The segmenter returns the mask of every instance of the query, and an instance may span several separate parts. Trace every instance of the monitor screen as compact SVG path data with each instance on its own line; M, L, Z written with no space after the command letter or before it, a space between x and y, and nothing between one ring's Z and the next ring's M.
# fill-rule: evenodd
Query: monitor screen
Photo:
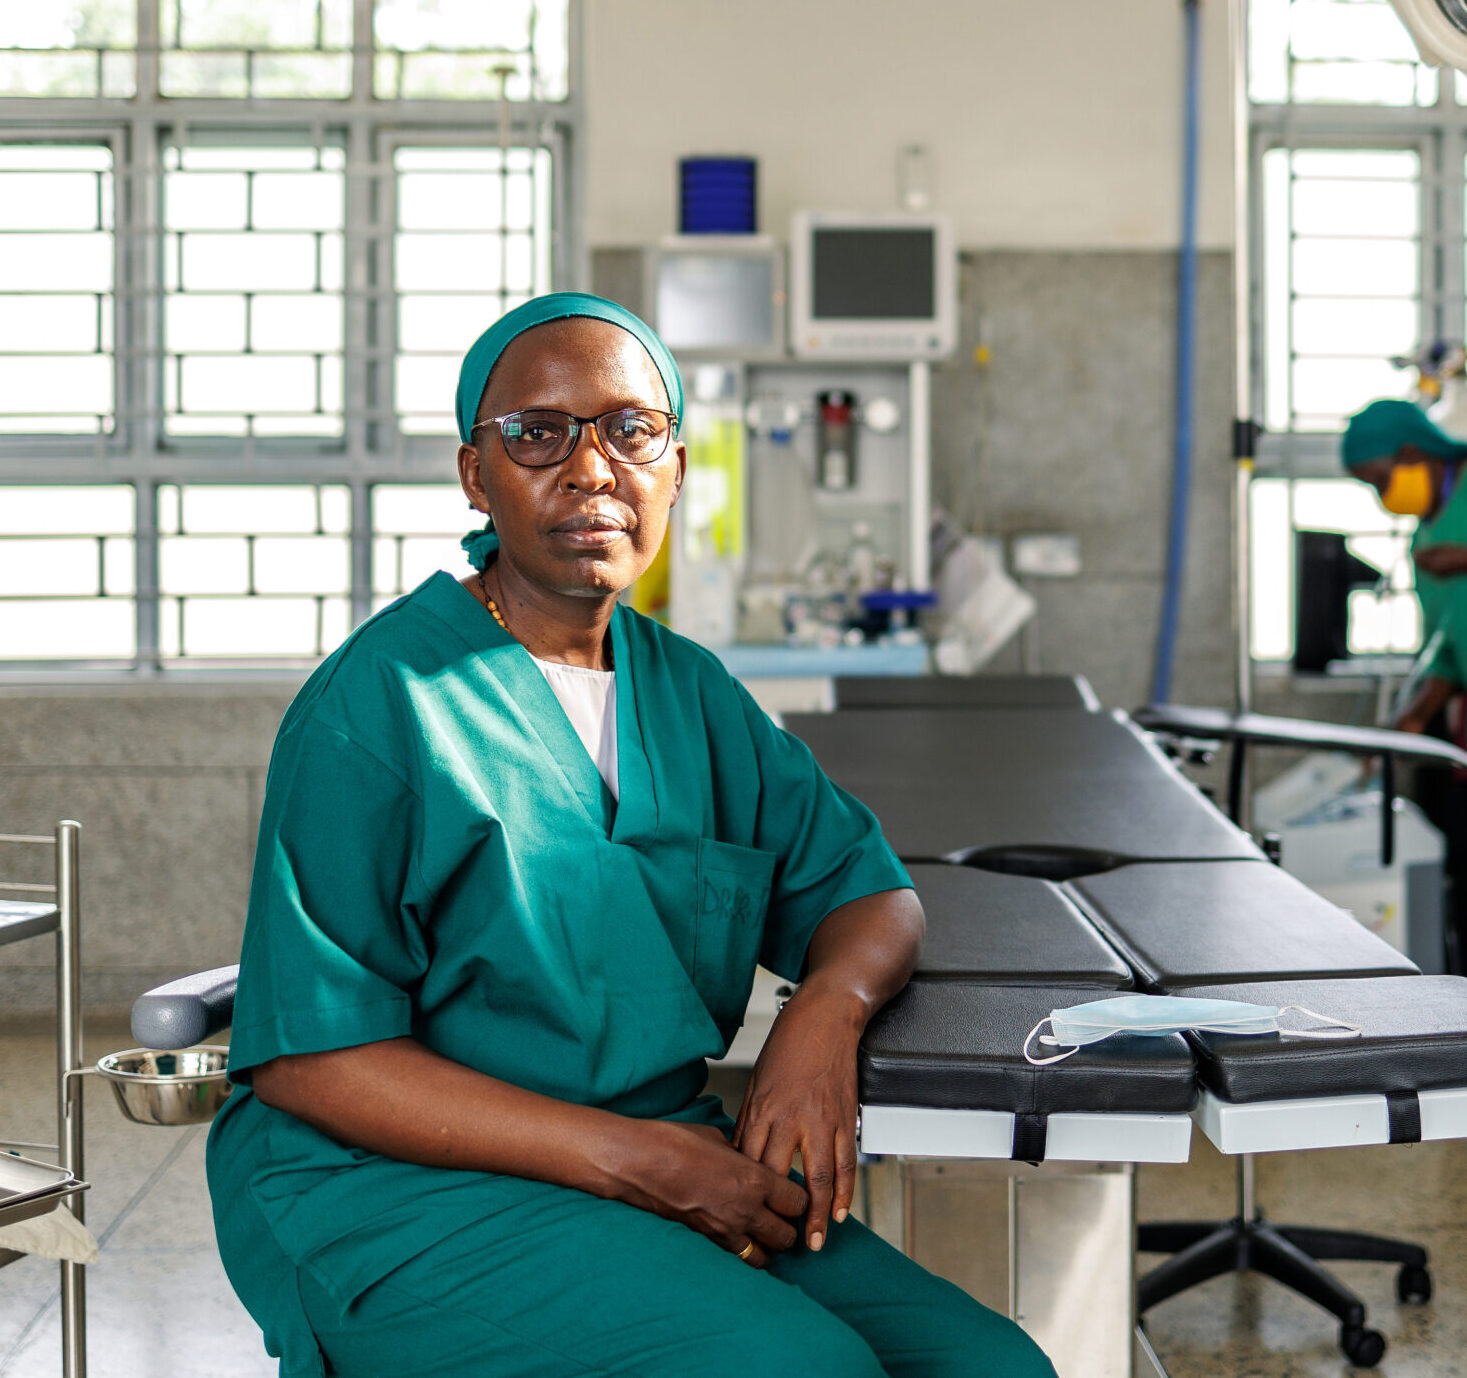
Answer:
M662 338L673 351L771 347L781 339L781 324L776 318L775 262L771 256L681 251L665 254L658 260L656 290L656 326Z
M819 227L814 230L812 247L813 317L822 320L931 320L935 312L934 233L930 227L864 227Z

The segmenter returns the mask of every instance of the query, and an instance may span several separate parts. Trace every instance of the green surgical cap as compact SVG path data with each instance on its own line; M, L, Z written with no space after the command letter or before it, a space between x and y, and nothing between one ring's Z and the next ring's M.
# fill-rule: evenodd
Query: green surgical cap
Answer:
M475 417L491 372L507 346L520 335L537 326L560 319L583 317L609 322L631 333L646 349L663 381L670 410L677 415L680 429L684 403L683 386L676 364L663 341L647 324L619 304L587 293L561 292L539 296L511 310L489 327L471 346L462 363L456 397L456 415L461 440L468 444Z
M1467 445L1449 437L1415 404L1401 399L1382 399L1371 403L1349 419L1342 439L1341 456L1344 467L1353 470L1373 460L1392 457L1402 446L1411 445L1435 457L1450 461L1467 460Z

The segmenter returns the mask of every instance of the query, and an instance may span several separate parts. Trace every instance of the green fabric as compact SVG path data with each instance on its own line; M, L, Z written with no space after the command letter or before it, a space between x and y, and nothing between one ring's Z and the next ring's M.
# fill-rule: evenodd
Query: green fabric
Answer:
M460 546L465 552L472 566L481 572L486 569L500 546L500 540L491 516L487 518L484 527L469 532L460 540Z
M614 800L535 663L455 580L442 572L365 624L310 679L283 720L268 775L235 1010L230 1073L238 1085L210 1133L209 1171L221 1256L289 1378L320 1373L320 1359L298 1300L297 1270L330 1253L334 1284L348 1300L461 1225L466 1208L489 1214L522 1199L527 1184L514 1179L418 1167L343 1146L251 1096L249 1069L275 1057L410 1035L458 1062L549 1095L633 1115L717 1120L716 1102L702 1096L706 1058L721 1056L738 1027L757 963L797 980L814 927L842 902L910 884L867 809L827 781L802 743L777 729L711 654L620 605L611 622L616 673L620 803Z
M1422 641L1424 646L1439 628L1444 638L1427 672L1441 676L1467 688L1467 575L1440 577L1429 574L1418 566L1415 570L1415 587L1422 611ZM1459 469L1450 497L1436 517L1419 523L1411 541L1411 553L1436 545L1467 545L1467 470Z
M1449 438L1416 404L1400 399L1382 399L1371 403L1349 419L1342 439L1341 458L1345 468L1353 470L1373 460L1392 457L1402 446L1413 445L1432 456L1453 461L1467 460L1467 445Z
M663 381L670 410L678 416L680 425L684 407L683 387L679 370L669 350L653 329L621 305L587 293L559 292L536 297L503 315L473 343L462 362L456 397L456 414L461 442L469 443L471 431L491 371L508 344L519 335L536 326L559 319L582 317L607 321L631 333L644 345Z
M773 1257L767 1272L750 1268L699 1234L635 1208L536 1183L512 1208L464 1221L461 1227L352 1301L344 1314L326 1258L303 1271L300 1288L307 1312L337 1378L469 1378L561 1378L565 1375L635 1375L640 1378L1054 1378L1052 1366L1020 1328L906 1258L854 1219L833 1227L819 1255L800 1248ZM482 1268L483 1260L509 1252L517 1272L508 1288ZM1002 1250L1003 1240L974 1240L974 1247Z

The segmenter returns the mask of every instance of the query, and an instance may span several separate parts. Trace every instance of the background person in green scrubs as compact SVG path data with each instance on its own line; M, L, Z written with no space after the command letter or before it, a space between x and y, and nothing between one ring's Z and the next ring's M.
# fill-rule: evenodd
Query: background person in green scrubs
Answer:
M1467 744L1467 724L1462 691L1467 685L1467 483L1462 482L1467 445L1445 435L1417 405L1401 399L1384 399L1373 402L1349 420L1342 442L1342 461L1352 476L1372 485L1386 511L1419 518L1411 543L1416 592L1422 609L1422 641L1429 654L1420 669L1418 685L1395 719L1396 728ZM1448 872L1453 881L1453 921L1448 953L1451 969L1461 971L1467 952L1467 785L1454 772L1422 771L1416 774L1412 793L1446 839Z
M1049 1362L1018 1328L904 1258L848 1216L855 1176L856 1046L868 1019L909 977L922 939L922 910L868 810L829 783L802 745L778 730L708 653L616 602L656 554L682 481L681 382L662 341L621 307L575 293L530 301L491 327L465 358L458 396L460 481L487 526L465 543L478 572L460 581L440 573L362 627L315 673L286 715L272 756L242 957L231 1054L234 1093L210 1134L209 1171L221 1256L286 1376L641 1375L1054 1378ZM801 986L774 1024L734 1126L704 1089L706 1060L727 1050L760 961ZM798 1151L806 1185L787 1175Z

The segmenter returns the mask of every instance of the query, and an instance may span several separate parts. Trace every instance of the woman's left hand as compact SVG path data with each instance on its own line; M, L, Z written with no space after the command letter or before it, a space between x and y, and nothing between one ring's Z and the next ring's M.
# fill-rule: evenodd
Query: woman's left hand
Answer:
M847 990L821 991L818 982L807 982L791 999L776 1020L754 1068L732 1137L734 1146L777 1172L787 1173L798 1150L810 1199L805 1225L806 1245L817 1252L824 1243L832 1213L837 1224L846 1218L852 1203L856 1178L857 1048L866 1019L866 1007Z

